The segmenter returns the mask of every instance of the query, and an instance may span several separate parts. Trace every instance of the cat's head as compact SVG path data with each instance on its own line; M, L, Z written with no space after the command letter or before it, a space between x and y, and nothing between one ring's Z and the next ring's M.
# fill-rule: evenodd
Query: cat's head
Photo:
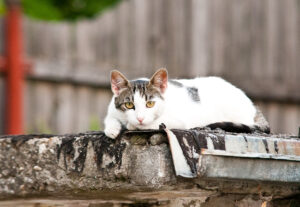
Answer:
M137 128L142 128L153 123L161 114L164 109L164 95L167 88L168 77L166 69L159 69L155 73L150 80L146 79L139 79L130 81L126 79L124 75L119 72L120 71L115 70L111 72L111 85L112 91L115 96L115 107L119 110L126 114L127 120L129 123Z

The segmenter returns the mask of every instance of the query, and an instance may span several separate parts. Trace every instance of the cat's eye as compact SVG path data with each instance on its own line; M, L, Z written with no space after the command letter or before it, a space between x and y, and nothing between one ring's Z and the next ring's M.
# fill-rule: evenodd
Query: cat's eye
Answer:
M126 102L125 105L126 108L129 109L133 109L134 108L134 104L131 102Z
M146 104L147 109L148 108L152 108L155 104L155 102L153 101L148 101Z

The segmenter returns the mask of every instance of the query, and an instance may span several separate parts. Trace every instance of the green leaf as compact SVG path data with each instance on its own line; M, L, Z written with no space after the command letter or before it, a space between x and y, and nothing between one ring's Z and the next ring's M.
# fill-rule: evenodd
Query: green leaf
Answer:
M4 0L0 0L0 15L6 14L5 13L5 7Z
M23 9L26 15L33 18L44 20L52 20L56 21L61 20L74 21L85 18L92 18L101 13L107 9L117 4L121 0L44 0L42 1L38 0L23 0L22 3Z

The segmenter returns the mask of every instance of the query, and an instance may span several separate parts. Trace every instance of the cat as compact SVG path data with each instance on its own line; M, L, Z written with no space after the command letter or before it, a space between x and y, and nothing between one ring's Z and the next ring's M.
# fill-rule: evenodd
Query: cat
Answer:
M166 69L163 68L156 71L150 79L142 78L130 81L126 79L124 75L117 70L111 71L111 88L113 93L113 97L108 107L107 115L104 121L105 127L104 131L107 137L116 138L124 127L129 130L142 129L158 129L162 122L167 128L188 129L198 127L222 128L229 131L246 132L252 132L256 130L265 132L269 132L268 126L260 127L255 124L255 117L257 110L251 100L246 96L244 92L223 79L218 77L200 77L192 79L180 79L168 80L168 74Z

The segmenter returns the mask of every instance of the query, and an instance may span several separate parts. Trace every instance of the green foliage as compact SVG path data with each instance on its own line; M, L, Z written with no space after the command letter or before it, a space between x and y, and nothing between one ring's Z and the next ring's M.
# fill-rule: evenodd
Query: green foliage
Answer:
M119 0L41 0L43 1L37 0L22 0L22 4L25 14L31 17L44 20L64 20L73 21L84 18L90 18L94 17L102 12L106 9L116 4Z
M52 0L44 0L40 1L34 0L23 0L22 3L24 13L28 16L33 18L45 20L59 20L63 18L63 17L60 10L54 5Z
M105 10L117 4L120 0L21 0L22 5L24 13L28 16L37 19L46 20L57 21L61 20L74 21L85 18L92 18L101 13ZM5 11L5 7L4 0L0 0L0 14L3 14Z
M5 7L4 0L0 0L0 15L4 14L5 12Z

